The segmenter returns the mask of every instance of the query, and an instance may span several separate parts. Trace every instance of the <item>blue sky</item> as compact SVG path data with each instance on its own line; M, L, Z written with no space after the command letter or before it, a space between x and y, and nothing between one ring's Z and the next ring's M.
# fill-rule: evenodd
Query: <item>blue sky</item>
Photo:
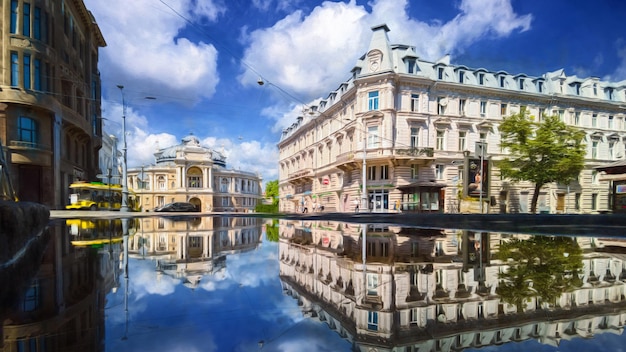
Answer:
M93 12L108 45L100 50L100 69L103 87L103 115L107 132L120 135L122 110L120 84L125 87L129 167L152 164L155 149L179 143L181 138L193 132L205 146L226 152L228 167L257 172L267 181L278 179L278 144L281 130L294 122L303 105L324 97L349 77L350 70L368 47L372 26L385 23L390 27L389 37L392 42L414 45L420 58L434 61L449 52L452 63L495 71L502 70L534 76L561 69L568 75L593 76L613 81L626 80L626 28L622 20L626 12L626 3L619 0L452 0L448 1L412 0L329 1L295 0L85 0L86 6ZM267 84L257 85L259 77Z

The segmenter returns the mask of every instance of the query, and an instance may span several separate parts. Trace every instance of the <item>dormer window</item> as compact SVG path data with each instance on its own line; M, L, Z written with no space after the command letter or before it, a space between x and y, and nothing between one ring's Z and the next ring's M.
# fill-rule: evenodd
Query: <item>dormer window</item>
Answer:
M542 93L543 91L543 81L538 81L537 84L537 89L539 93Z
M441 80L443 79L444 69L443 67L438 67L438 79Z
M464 71L459 71L459 83L464 83L464 79L465 73Z
M484 73L479 73L478 77L479 85L484 85L484 77L485 77Z
M597 85L595 82L593 85L593 92L594 96L597 96Z
M613 96L614 90L613 88L607 88L605 89L605 93L606 95L608 100L613 100Z
M416 64L416 60L414 59L408 59L407 61L406 59L407 67L407 71L410 75L411 74L416 72L416 67L415 69Z
M525 79L523 78L519 78L519 88L520 90L524 90Z
M574 90L574 92L576 95L580 95L580 88L581 86L579 82L575 82L571 84L571 86Z
M500 84L500 87L504 88L505 84L505 78L504 76L500 76L499 80Z

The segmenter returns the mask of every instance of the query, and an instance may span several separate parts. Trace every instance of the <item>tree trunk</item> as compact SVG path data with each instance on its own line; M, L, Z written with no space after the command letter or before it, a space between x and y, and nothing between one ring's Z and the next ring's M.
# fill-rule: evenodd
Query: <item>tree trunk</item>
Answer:
M531 203L531 207L530 212L532 214L536 214L537 206L538 199L540 190L543 185L538 183L534 185L536 186L535 187Z

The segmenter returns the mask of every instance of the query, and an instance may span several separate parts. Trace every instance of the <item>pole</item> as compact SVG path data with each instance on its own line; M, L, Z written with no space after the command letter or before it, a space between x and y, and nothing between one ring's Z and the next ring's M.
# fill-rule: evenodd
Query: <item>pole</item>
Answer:
M128 197L129 193L128 189L127 172L127 151L126 128L126 107L124 93L123 88L124 90L124 85L116 85L120 90L122 97L122 105L123 109L122 124L123 150L122 178L122 202L120 210L122 212L129 212L128 203Z
M361 202L361 206L360 210L366 212L364 211L369 211L368 197L367 188L367 173L366 175L367 169L367 160L366 162L367 156L367 132L364 120L362 123L364 136L363 139L363 149L362 172L362 183Z
M362 248L363 276L364 284L363 301L364 303L366 296L367 298L367 275L366 254L366 238L367 224L363 224L361 225L362 231Z
M484 149L485 145L481 142L481 146L480 151L481 149L480 158L480 209L482 215L483 213L483 206L484 176L484 171L483 167L484 163Z

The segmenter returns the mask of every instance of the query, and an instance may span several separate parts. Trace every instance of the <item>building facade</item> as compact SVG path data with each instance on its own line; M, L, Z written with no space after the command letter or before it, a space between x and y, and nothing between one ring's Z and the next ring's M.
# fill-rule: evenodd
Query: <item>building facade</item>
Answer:
M526 109L538 121L546 114L557 115L567 124L585 129L587 150L584 169L577 180L568 184L550 184L542 187L537 209L545 213L593 213L610 209L609 185L594 168L624 157L626 137L626 82L606 82L594 77L584 78L566 75L563 70L546 73L539 77L451 65L449 55L435 62L420 61L412 46L389 43L388 26L374 26L368 52L358 59L350 78L315 106L309 106L293 125L283 130L279 145L279 176L280 210L288 212L316 208L321 204L327 210L343 212L367 208L371 211L398 211L443 212L480 211L480 206L463 207L462 203L477 204L481 199L485 212L529 212L534 186L527 182L511 182L500 177L496 162L507 155L500 147L498 125L502 118Z
M160 149L155 153L156 163L152 165L128 169L128 185L140 199L143 211L150 211L156 207L172 202L191 202L204 212L218 211L247 212L253 211L258 202L262 200L262 179L259 174L226 168L226 157L220 152L201 146L197 137L190 135L183 138L181 144Z
M0 138L6 149L14 187L20 200L38 202L53 208L61 208L66 204L69 184L78 179L94 179L98 173L98 151L101 145L101 85L98 67L99 48L107 45L93 16L81 0L6 0L0 4L1 21L0 100Z

